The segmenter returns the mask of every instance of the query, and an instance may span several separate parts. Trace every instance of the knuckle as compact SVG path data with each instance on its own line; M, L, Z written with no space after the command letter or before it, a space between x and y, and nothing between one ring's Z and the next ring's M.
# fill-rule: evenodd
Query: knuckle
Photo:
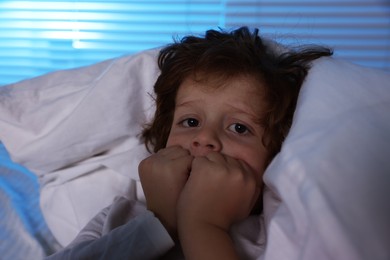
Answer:
M140 174L144 171L147 166L148 162L147 164L147 159L145 159L141 161L138 166L138 171L139 169Z

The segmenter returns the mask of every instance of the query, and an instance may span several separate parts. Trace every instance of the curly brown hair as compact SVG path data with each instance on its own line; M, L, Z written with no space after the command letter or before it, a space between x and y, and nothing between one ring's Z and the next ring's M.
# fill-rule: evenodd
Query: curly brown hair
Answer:
M265 112L258 118L264 128L263 143L269 154L269 162L280 150L283 142L291 126L298 96L301 86L309 70L310 62L320 57L332 55L332 51L327 48L316 46L307 47L296 50L289 50L282 53L275 52L275 47L265 44L259 35L259 29L251 30L247 27L242 27L230 32L211 30L207 31L204 37L188 36L162 49L158 58L158 63L161 73L154 86L156 97L156 109L153 122L146 126L142 134L145 144L149 151L153 149L154 153L166 146L174 115L176 95L180 86L185 79L189 77L196 80L211 80L219 86L231 79L240 76L250 76L259 81L259 91L263 92L261 96L261 102L265 103Z

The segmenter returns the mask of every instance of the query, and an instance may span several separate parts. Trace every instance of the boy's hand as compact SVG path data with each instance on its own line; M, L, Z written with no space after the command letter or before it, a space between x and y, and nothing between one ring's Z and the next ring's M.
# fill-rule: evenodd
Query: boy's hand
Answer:
M178 198L188 178L193 158L188 151L178 146L173 146L161 150L140 162L138 169L141 182L145 195L148 209L156 215L171 235L175 236L177 231L177 227L176 210Z
M190 176L182 192L178 205L179 228L197 223L201 223L215 226L224 230L228 231L231 225L247 217L250 213L260 193L260 179L246 163L228 156L215 152L213 152L204 157L195 157L192 163L192 168Z

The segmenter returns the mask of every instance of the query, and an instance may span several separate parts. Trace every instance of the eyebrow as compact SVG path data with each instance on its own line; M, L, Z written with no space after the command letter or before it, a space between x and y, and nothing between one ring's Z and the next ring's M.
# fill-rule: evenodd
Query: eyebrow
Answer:
M260 115L257 115L254 110L250 107L245 105L245 108L243 108L231 105L227 105L231 108L239 113L248 115L254 122L258 124L259 123Z
M198 100L191 100L183 102L176 104L176 107L180 107L185 106L183 107L190 106L191 106L192 103L200 102L204 103L204 101L200 99Z
M233 112L244 114L249 116L251 120L255 123L260 125L260 115L256 115L251 107L245 105L245 108L242 108L228 104L227 106L232 109ZM183 102L180 103L176 105L176 108L185 107L189 107L193 104L191 103L195 103L199 102L203 103L205 102L201 99L197 100L191 100ZM252 112L247 112L250 111Z

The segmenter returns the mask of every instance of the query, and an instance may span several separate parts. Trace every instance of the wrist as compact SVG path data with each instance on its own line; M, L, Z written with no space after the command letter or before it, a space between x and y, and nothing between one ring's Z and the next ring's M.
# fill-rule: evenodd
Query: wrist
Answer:
M184 254L186 259L238 259L237 253L236 253L233 242L227 229L206 221L188 220L178 222L178 234Z
M169 221L161 215L151 210L149 211L152 211L155 217L159 220L162 225L166 230L174 241L176 241L178 240L177 229L176 225L170 221Z
M221 221L210 221L205 219L197 218L192 217L188 216L189 217L179 218L177 228L177 232L178 234L187 232L189 233L196 232L202 230L202 231L207 230L215 230L228 233L231 225L227 223L221 224Z

